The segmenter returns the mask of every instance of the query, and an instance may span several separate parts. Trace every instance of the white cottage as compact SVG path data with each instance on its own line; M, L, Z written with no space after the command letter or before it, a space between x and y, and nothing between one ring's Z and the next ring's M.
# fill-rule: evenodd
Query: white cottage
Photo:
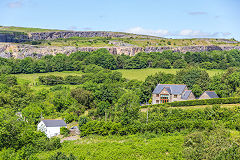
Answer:
M54 136L56 136L60 134L60 128L63 127L67 127L67 125L64 120L42 120L37 126L37 130L38 130L45 133L46 134L48 138L50 138Z

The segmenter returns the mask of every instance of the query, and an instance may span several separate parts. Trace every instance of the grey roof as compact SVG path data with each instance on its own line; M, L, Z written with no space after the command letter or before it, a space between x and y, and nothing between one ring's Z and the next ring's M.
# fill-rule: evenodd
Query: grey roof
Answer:
M67 125L64 120L42 120L43 122L46 126L47 127L60 127L67 126Z
M187 100L192 91L190 90L185 90L184 93L183 93L181 98Z
M158 84L155 89L154 88L153 94L157 94L161 93L161 91L165 88L169 91L171 91L168 93L173 94L177 94L175 95L183 93L184 89L185 89L186 85L182 84ZM169 90L168 88L169 86Z
M213 91L205 91L206 94L211 98L219 98L217 94Z

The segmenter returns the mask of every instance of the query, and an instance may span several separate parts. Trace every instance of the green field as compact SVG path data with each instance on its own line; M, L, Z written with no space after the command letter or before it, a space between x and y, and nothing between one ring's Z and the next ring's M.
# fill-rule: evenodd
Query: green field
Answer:
M62 31L60 30L54 29L50 29L34 28L20 27L10 26L0 26L0 31L6 31L21 32L29 33L34 32L41 32L56 31Z
M63 77L71 75L76 76L81 76L83 73L79 71L65 71L61 72L55 72L41 73L25 74L14 74L18 79L20 83L23 82L29 82L30 84L31 85L32 85L37 82L38 77L41 76L53 75L57 76L61 76Z
M70 75L77 76L81 76L83 73L80 71L65 71L61 72L54 72L42 73L26 74L14 74L17 78L18 83L22 84L26 83L30 83L28 84L35 90L48 89L52 87L53 86L43 85L39 85L38 82L38 78L39 76L43 76L52 75L65 77ZM63 85L66 86L70 88L74 88L78 86L79 85Z
M37 154L38 158L42 160L60 151L68 155L71 153L78 157L84 158L87 160L92 159L90 160L117 159L123 159L121 160L130 159L140 159L144 160L149 159L182 159L182 146L184 139L184 135L165 135L146 134L142 135L118 136L105 136L107 137L99 136L91 136L82 138L78 140L72 141L66 141L62 143L63 147L57 150L49 152L44 152Z
M166 69L156 68L158 69L152 68L148 68L146 69L127 69L116 70L120 72L121 72L124 78L131 80L135 79L137 80L144 81L147 76L152 75L158 72L163 72L167 73L176 74L177 71L179 71L179 69ZM45 88L47 86L36 86L37 80L39 76L43 76L50 75L60 76L64 77L70 75L75 75L80 76L85 73L83 73L80 71L65 71L61 72L55 72L43 73L25 74L15 74L15 75L18 79L19 83L23 83L27 82L31 84L30 85L40 89L40 88L44 87ZM207 70L207 71L211 77L216 74L224 72L224 70Z
M117 70L122 73L123 77L131 80L134 79L135 79L139 80L144 81L147 76L152 75L158 72L164 72L166 73L177 74L175 73L181 69L170 69L154 68L149 68L145 69L129 69ZM207 70L208 73L210 77L214 76L216 74L224 72L224 70L220 70L214 69L216 70Z

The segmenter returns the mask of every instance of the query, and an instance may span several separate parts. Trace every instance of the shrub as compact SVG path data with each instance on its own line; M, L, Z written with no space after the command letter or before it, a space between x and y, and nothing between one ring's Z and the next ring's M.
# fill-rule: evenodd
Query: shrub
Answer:
M183 59L180 59L176 60L173 64L173 68L185 68L187 66L187 62Z
M205 105L222 104L233 104L240 103L240 97L231 97L227 98L220 98L206 99L192 100L182 101L178 101L167 103L170 107L188 106L190 106ZM149 107L156 106L162 106L167 105L163 103L163 104L150 105Z
M65 78L65 83L72 85L77 85L82 83L82 77L78 76L74 76L70 75Z
M69 156L69 157L65 155L65 154L61 152L57 152L57 153L51 156L48 160L76 160L77 158L71 153Z
M197 132L192 133L185 138L184 146L185 148L183 152L186 159L201 159L212 160L216 160L225 159L223 160L230 159L240 159L240 154L239 145L231 140L230 137L230 133L224 129L220 128L219 129L215 129L211 131Z
M80 118L79 116L79 122L78 120L79 126L80 127L87 123L90 119L89 118L85 116L81 116Z
M171 68L171 64L169 60L165 59L166 60L162 60L154 62L153 65L154 68L161 68L170 69Z
M96 73L104 69L100 66L93 64L92 64L85 66L84 70L83 71L83 72L88 73Z
M0 82L9 86L17 85L17 78L15 76L7 75L0 75Z
M66 127L61 127L60 130L60 134L66 136L68 136L70 132Z
M46 85L53 85L60 84L64 84L64 82L63 77L51 75L47 76L39 76L39 78L38 78L41 84Z

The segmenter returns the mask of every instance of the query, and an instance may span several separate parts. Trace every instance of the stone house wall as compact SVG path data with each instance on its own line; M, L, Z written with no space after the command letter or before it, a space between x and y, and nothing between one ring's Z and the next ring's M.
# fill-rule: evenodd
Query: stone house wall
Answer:
M198 98L201 99L210 99L210 98L205 92Z

